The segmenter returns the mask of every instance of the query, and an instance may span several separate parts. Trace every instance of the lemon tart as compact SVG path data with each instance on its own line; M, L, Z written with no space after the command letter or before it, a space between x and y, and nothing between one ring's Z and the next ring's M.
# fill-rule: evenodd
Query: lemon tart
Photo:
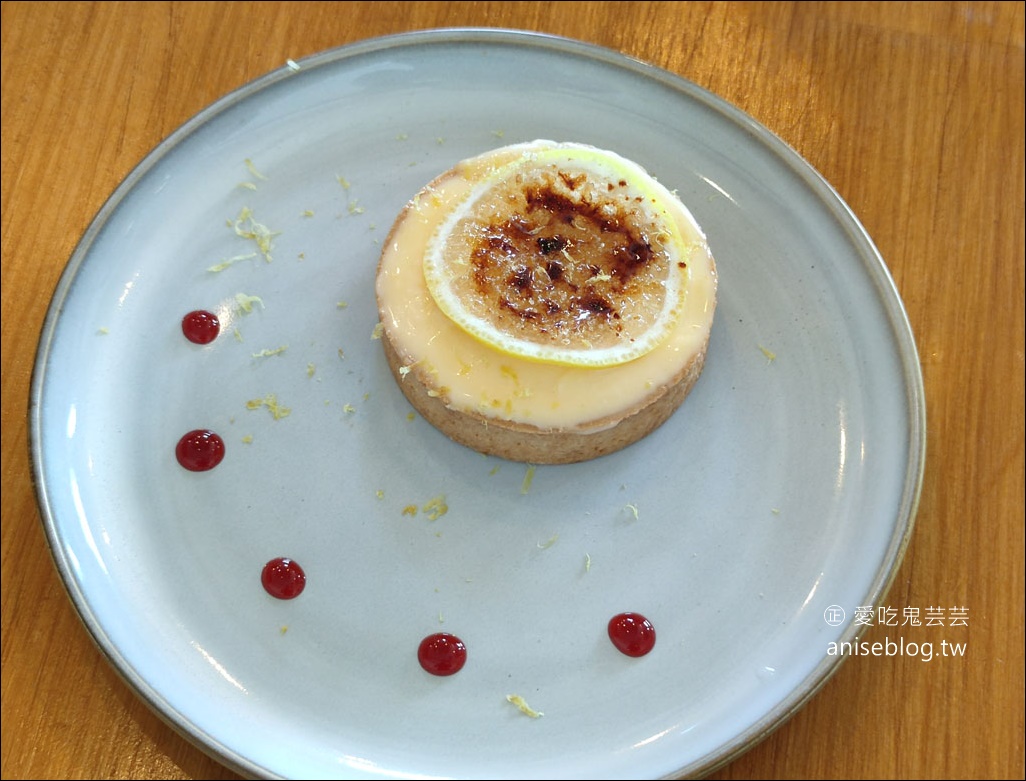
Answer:
M535 464L572 463L608 454L639 440L667 420L682 403L703 370L716 303L717 270L704 233L680 199L637 164L613 152L582 144L541 140L503 147L463 161L425 185L401 210L384 245L377 272L376 291L384 353L395 380L415 409L448 437L483 453Z

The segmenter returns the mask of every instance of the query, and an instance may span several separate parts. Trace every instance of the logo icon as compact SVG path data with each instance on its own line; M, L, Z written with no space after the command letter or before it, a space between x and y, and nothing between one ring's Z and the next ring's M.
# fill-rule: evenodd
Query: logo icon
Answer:
M830 605L825 610L823 616L826 623L831 626L837 626L844 622L845 616L845 612L843 608L838 605Z

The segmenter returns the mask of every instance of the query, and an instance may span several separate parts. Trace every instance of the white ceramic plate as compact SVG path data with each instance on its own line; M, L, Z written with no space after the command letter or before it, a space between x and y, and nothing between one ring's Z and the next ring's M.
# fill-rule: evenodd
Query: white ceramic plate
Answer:
M594 46L522 32L455 29L371 40L290 64L221 99L167 139L118 188L77 247L56 292L42 335L32 394L32 445L42 515L58 569L90 632L133 690L188 737L234 769L260 777L651 777L707 771L748 747L801 706L837 666L827 644L856 638L854 608L879 602L900 559L915 515L924 455L924 405L914 340L886 266L857 220L828 184L780 140L737 109L676 76ZM580 465L537 468L525 493L526 466L470 453L415 417L391 379L377 340L373 282L378 251L394 217L419 187L458 160L499 145L543 137L618 150L677 190L705 229L719 264L720 298L705 372L683 407L657 433L618 454ZM657 647L639 660L619 654L606 637L607 620L624 610L641 611L657 628ZM467 665L451 678L431 677L416 662L419 641L438 630L457 634L469 648ZM204 426L225 437L226 460L210 472L190 473L177 465L173 448L182 433ZM262 564L282 554L302 563L309 585L295 601L274 600L259 585ZM271 252L211 273L209 266L259 249L228 226L245 209L276 234ZM197 307L221 313L226 333L204 348L183 339L180 318ZM442 494L449 512L435 520L402 512ZM292 411L285 419L246 405L270 394ZM545 716L529 719L506 700L517 693ZM262 299L249 315L236 310L239 293ZM836 628L823 619L831 604L848 614Z

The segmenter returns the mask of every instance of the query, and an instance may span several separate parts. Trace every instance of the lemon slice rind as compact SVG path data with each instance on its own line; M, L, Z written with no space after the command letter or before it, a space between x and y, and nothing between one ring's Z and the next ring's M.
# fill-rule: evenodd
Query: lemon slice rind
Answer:
M428 289L440 311L467 334L502 353L532 361L569 366L598 368L614 366L632 361L654 350L673 330L686 299L688 277L687 252L676 217L682 209L676 196L634 163L613 153L580 144L559 144L554 146L524 145L524 151L518 158L487 171L483 177L451 211L432 236L425 253L423 268ZM648 220L658 225L669 259L661 309L642 334L608 347L596 347L582 340L572 346L540 342L516 336L500 329L491 320L471 312L455 289L452 280L469 269L468 259L446 253L446 242L460 223L491 190L525 170L552 164L583 170L602 182L624 180L637 195L636 200Z

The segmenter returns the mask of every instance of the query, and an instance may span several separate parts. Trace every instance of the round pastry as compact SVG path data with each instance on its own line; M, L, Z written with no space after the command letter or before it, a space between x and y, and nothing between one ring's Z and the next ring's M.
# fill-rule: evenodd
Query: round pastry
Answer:
M376 291L384 350L389 367L406 398L422 416L450 438L483 453L535 464L571 463L609 454L641 439L668 419L683 401L702 372L715 308L717 287L716 267L702 230L677 197L636 164L612 152L581 144L541 140L503 147L459 163L426 185L401 211L384 245L377 273Z

